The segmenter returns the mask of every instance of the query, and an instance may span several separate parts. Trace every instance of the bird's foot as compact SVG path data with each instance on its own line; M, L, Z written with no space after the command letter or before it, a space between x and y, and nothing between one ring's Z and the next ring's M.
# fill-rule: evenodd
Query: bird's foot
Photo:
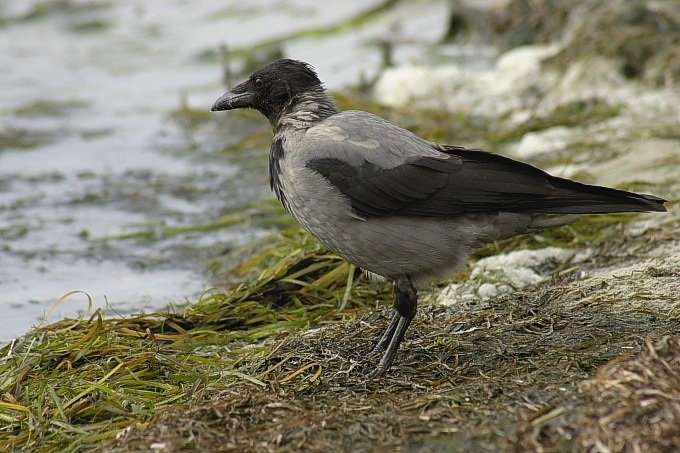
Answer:
M364 373L365 380L369 380L381 377L386 373L387 369L386 370L383 366L379 365L375 367L375 368L368 372Z

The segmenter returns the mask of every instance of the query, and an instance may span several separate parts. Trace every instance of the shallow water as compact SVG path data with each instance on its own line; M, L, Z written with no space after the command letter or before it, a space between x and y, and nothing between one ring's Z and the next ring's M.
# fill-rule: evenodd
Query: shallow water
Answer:
M0 9L0 218L0 341L22 334L40 320L59 295L78 289L91 295L97 307L108 307L110 315L162 308L193 301L211 285L205 273L205 259L266 233L262 228L241 226L169 237L160 234L122 240L119 235L154 230L164 226L187 226L208 222L269 195L264 149L257 162L241 154L226 155L218 152L226 140L237 139L242 131L268 127L263 120L218 119L190 134L169 116L183 102L193 108L207 109L222 90L220 62L204 55L215 55L223 43L236 50L311 27L330 25L381 3L376 1L317 2L309 0L269 1L149 0L141 3L130 0L96 0L51 1L3 0ZM314 63L330 90L376 76L383 58L377 40L395 41L395 61L429 61L433 45L445 32L448 7L446 0L401 4L357 29L345 29L329 36L301 37L281 43L282 54ZM76 295L59 305L49 319L76 315L86 307L86 297ZM235 58L232 65L238 68L242 61Z

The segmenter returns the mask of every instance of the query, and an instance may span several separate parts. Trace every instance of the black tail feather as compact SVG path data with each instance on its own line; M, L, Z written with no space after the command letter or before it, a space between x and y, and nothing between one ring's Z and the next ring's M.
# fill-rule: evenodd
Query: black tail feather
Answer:
M483 210L498 209L513 212L527 212L553 214L596 214L630 212L666 212L664 204L667 200L651 195L580 183L569 179L553 176L531 165L496 154L444 145L438 145L436 149L462 158L464 163L462 170L453 172L453 177L457 179L451 186L454 200L460 199L464 201L466 210L471 211L476 209Z
M556 177L552 177L550 182L557 190L551 197L546 206L539 207L540 212L560 214L586 214L632 212L666 212L664 204L668 200L648 194L641 194L605 187L585 184L574 181Z

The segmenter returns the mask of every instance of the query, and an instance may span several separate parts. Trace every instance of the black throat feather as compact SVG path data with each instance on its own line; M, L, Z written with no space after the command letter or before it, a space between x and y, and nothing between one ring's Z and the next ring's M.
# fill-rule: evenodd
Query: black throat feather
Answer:
M286 196L283 191L280 178L281 174L281 160L284 154L283 146L281 138L276 138L272 143L269 156L269 171L270 187L274 192L278 200L281 202L285 209L288 209Z

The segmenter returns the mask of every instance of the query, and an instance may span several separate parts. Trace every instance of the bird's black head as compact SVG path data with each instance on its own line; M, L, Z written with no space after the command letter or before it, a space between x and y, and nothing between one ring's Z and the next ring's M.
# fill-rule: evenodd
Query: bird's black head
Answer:
M248 79L220 97L211 107L211 111L229 110L243 108L252 108L257 110L267 117L273 125L283 110L293 102L300 95L315 90L323 89L322 84L313 68L309 64L299 61L288 59L280 59L255 71Z

